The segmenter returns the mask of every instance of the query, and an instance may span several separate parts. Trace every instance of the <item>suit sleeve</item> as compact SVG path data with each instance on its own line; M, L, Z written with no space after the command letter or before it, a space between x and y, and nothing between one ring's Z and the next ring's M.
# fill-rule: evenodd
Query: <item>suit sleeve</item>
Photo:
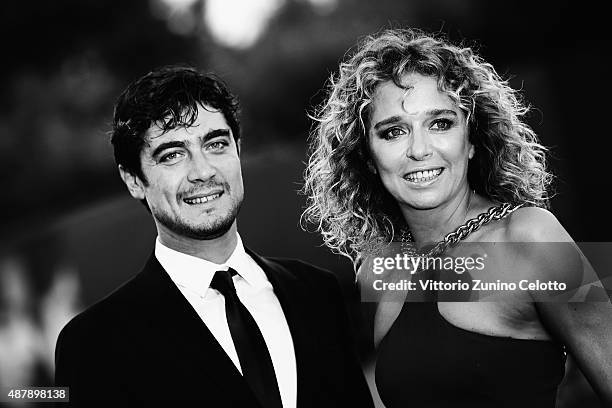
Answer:
M57 341L55 353L55 386L69 387L69 404L63 403L56 405L60 407L81 407L116 406L126 402L126 396L119 385L121 372L113 373L110 368L114 365L107 349L101 344L106 342L91 330L77 323L73 319L61 332Z

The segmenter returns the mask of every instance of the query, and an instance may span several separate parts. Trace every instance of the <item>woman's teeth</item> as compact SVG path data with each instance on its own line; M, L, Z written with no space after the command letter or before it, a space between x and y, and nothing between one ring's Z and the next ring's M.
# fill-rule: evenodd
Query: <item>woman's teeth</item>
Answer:
M409 181L414 182L424 182L432 180L440 175L443 169L439 168L435 169L423 171L418 171L407 174L404 178Z

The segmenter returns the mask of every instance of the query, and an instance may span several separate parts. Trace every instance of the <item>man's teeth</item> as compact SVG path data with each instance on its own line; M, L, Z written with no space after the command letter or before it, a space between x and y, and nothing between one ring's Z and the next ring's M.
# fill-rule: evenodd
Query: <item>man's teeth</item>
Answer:
M437 169L423 171L419 171L411 173L405 176L405 180L406 179L413 182L422 182L429 181L435 178L442 172L442 167Z
M192 199L185 199L185 203L186 202L189 204L199 204L207 202L217 198L221 195L219 194L216 194L208 196Z

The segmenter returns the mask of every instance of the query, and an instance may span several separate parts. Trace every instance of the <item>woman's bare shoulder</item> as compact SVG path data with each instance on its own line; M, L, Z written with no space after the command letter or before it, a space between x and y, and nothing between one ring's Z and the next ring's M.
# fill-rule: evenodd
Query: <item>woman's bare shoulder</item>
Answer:
M558 220L551 212L545 209L537 207L522 207L510 214L505 225L505 237L508 242L526 243L531 242L544 242L548 243L555 242L573 242L571 237Z
M555 216L548 210L535 207L525 207L517 210L509 216L506 224L504 241L508 243L507 247L514 255L517 263L525 265L525 269L530 271L531 278L545 280L562 281L566 283L568 288L575 288L579 286L583 275L583 261L581 251Z

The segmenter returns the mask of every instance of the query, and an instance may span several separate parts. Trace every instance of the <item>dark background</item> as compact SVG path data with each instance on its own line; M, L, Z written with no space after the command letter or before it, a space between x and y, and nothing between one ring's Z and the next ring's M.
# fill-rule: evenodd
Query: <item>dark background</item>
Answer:
M245 244L265 255L298 257L328 268L347 281L352 280L351 264L323 249L318 235L302 231L298 224L305 199L296 193L301 188L306 152L306 139L312 124L305 115L323 99L321 88L349 48L362 36L387 27L414 27L447 34L450 39L474 46L534 107L527 120L552 152L550 164L557 177L552 210L576 241L608 241L609 217L604 216L607 205L608 124L607 89L609 75L604 12L584 2L399 0L279 0L255 40L237 47L214 35L206 17L214 5L210 0L182 0L172 4L159 0L135 0L127 2L61 0L53 2L9 2L2 5L0 84L0 171L2 184L0 208L0 364L0 386L18 380L41 385L48 383L52 369L52 348L59 329L72 314L100 298L137 271L153 247L155 230L143 206L130 198L117 174L107 136L115 97L130 82L155 67L180 61L218 72L241 99L243 111L243 169L246 197L238 225ZM241 14L235 9L213 19L222 26L234 27ZM254 21L254 12L244 23Z

